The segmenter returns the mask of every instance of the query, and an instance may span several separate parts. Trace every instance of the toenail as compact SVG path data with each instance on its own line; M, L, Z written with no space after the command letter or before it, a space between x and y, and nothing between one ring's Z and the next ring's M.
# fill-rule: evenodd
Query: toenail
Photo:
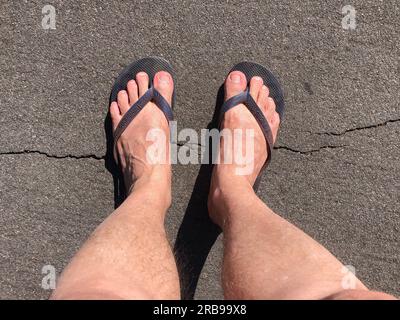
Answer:
M144 72L140 72L136 74L138 75L136 76L143 77L148 75Z
M168 74L160 74L159 76L159 80L161 83L168 84L170 82L170 78Z
M262 78L258 76L255 76L253 79L258 82L262 81Z
M230 78L232 82L236 83L240 83L241 79L241 76L237 74L231 74Z

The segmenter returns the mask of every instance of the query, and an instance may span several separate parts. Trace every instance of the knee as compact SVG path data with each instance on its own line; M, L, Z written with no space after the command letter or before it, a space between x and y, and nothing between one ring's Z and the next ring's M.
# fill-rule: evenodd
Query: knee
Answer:
M78 283L74 285L62 285L54 291L50 298L52 300L146 300L154 298L146 291L139 288L129 288L126 286L100 281L94 282L86 283L82 286Z
M393 296L385 293L373 291L365 290L343 290L327 297L324 299L331 300L398 300Z
M89 289L84 291L73 290L65 292L54 293L50 298L50 300L148 300L153 298L146 293L138 291L134 292L121 292L115 291L91 290Z

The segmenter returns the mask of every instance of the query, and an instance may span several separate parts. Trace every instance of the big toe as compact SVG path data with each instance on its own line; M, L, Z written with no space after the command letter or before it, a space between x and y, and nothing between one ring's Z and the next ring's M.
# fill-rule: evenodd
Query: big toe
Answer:
M155 90L156 88L164 98L171 104L174 87L174 85L172 77L169 73L164 71L159 71L154 77L154 81L153 79Z
M225 82L225 98L226 100L242 92L246 89L247 85L247 82L246 77L242 72L238 71L232 71L228 76Z

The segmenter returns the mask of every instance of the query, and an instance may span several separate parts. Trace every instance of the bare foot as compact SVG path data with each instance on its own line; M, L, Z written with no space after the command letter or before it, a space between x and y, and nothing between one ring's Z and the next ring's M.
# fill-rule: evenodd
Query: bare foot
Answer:
M166 117L158 107L150 101L134 119L122 134L117 143L117 149L118 159L122 169L125 183L128 194L131 193L135 185L148 182L159 184L168 184L163 190L170 190L171 176L171 170L169 162L169 145L165 145L167 163L161 164L151 164L147 161L146 152L148 148L152 143L146 139L148 132L153 129L161 129L165 134L166 140L166 144L169 144L169 126ZM117 102L112 102L110 106L110 112L114 131L115 130L123 116L136 101L146 92L149 87L149 77L145 72L141 72L136 75L136 80L130 80L127 85L127 90L123 90L118 93ZM174 86L172 77L168 72L161 71L156 74L154 78L154 86L169 103L171 102ZM170 194L166 194L166 199L170 201Z
M233 164L224 164L224 160L222 155L232 156L234 150L224 150L223 137L221 140L220 155L221 153L221 164L215 165L212 176L211 184L208 203L210 215L214 222L220 225L223 223L220 215L227 210L221 207L224 202L221 198L229 195L229 189L243 183L251 188L262 168L268 156L265 138L256 120L245 105L241 104L227 111L221 124L221 129L225 128L234 129L254 129L254 157L252 165L253 169L249 175L239 175L236 173L237 165ZM269 90L263 83L262 77L253 77L250 82L250 93L262 111L271 128L274 142L275 142L280 122L279 114L276 111L275 101L269 97ZM239 71L234 71L228 75L225 84L225 101L230 98L246 90L247 82L245 75ZM243 140L243 149L245 145L244 137Z

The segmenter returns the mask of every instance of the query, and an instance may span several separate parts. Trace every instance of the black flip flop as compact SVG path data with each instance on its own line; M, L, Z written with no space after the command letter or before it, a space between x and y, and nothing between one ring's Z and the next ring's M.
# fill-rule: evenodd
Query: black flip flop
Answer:
M175 78L173 69L170 63L164 59L159 57L148 57L136 61L127 66L120 74L113 85L110 97L110 103L116 101L118 92L122 90L126 90L128 81L136 78L136 74L140 72L146 72L149 77L149 88L143 96L139 98L137 102L133 104L130 108L124 115L116 129L113 136L114 140L114 157L118 164L118 159L116 155L116 143L124 131L138 114L145 107L148 102L153 101L164 114L168 122L173 120L173 113L172 111L175 104L175 89L174 89L171 106L153 86L153 80L156 73L160 71L165 71L171 74L175 84Z
M219 128L224 115L227 111L240 104L244 104L249 110L257 121L264 135L267 144L268 158L264 164L254 184L253 189L257 190L263 173L270 161L272 156L273 144L273 136L269 125L262 112L250 94L249 89L249 84L252 77L258 76L263 79L264 83L269 89L270 94L269 95L274 101L276 106L276 110L280 117L282 123L285 106L284 103L284 97L283 92L279 83L275 76L267 69L263 66L259 64L251 62L241 62L233 67L228 74L234 71L241 71L246 77L248 85L245 91L229 99L222 104L219 115Z

